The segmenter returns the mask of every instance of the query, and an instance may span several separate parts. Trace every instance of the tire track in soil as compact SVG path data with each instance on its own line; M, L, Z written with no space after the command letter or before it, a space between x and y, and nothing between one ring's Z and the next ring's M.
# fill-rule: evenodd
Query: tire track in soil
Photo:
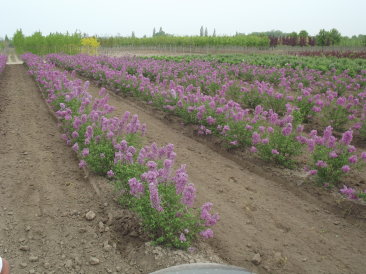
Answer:
M109 240L111 245L111 232L100 233L97 229L99 221L106 216L107 212L111 206L106 204L98 197L94 193L91 187L85 180L82 173L78 168L78 162L70 149L61 141L56 124L50 115L33 80L28 75L23 65L7 66L0 80L0 254L11 262L11 273L106 273L108 268L113 273L118 269L123 273L141 273L136 269L128 264L117 249L112 247L109 252L105 252L101 244ZM85 219L85 213L89 210L93 210L96 214L96 218L90 222ZM98 258L100 263L92 266L89 262L91 256Z
M366 266L366 252L364 248L366 241L365 220L343 219L327 210L318 199L298 190L293 191L278 181L253 173L211 149L207 146L185 135L186 130L176 125L169 125L169 119L151 107L132 98L118 96L110 91L110 104L116 107L115 115L121 115L126 111L138 114L140 121L148 125L147 136L147 142L156 142L161 145L169 143L174 143L177 154L177 162L187 164L190 179L197 188L199 205L207 201L213 202L215 209L221 214L221 219L214 229L216 236L210 243L217 253L230 264L241 266L259 273L362 273ZM262 263L258 266L254 265L251 261L255 253L261 253ZM93 96L97 95L100 89L92 84L89 89Z

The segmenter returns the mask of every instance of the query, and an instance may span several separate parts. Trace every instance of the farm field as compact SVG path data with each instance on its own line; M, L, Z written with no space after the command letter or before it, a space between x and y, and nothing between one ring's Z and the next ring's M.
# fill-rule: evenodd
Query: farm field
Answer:
M323 71L314 68L282 66L276 68L238 62L226 63L225 59L220 61L177 58L113 58L85 56L48 55L44 60L26 54L23 58L34 80L28 75L24 65L7 66L0 76L0 120L2 141L0 150L5 156L0 161L5 199L0 202L5 220L1 231L7 239L8 253L16 269L46 271L48 264L55 265L60 274L66 269L95 273L109 269L127 273L147 273L165 266L194 261L222 262L244 267L257 273L363 273L366 237L364 204L365 174L364 160L365 100L366 74L357 62L346 72L336 68ZM74 123L82 105L87 109L92 97L100 100L95 109L106 115L124 116L127 112L137 114L136 131L128 127L128 134L141 134L143 146L156 142L158 148L173 143L176 157L166 156L178 167L186 163L187 173L196 190L197 208L208 201L213 203L213 213L218 212L220 220L209 214L215 237L204 241L200 239L192 241L196 249L192 254L146 246L147 237L140 229L134 215L117 205L113 188L107 181L114 180L91 175L89 181L85 181L83 171L77 167L86 164L93 169L92 147L68 130L70 118ZM41 86L48 103L55 111L61 125L58 129L36 85ZM90 209L97 213L97 218L88 222L84 216ZM66 130L65 138L72 149L66 149L65 141L59 138L61 128ZM30 192L31 200L18 206L19 201ZM90 256L100 258L99 264L90 263ZM356 190L352 193L344 189L343 184ZM333 160L332 151L338 155L339 162ZM110 128L110 139L118 132ZM81 98L81 103L73 104L75 98ZM31 255L39 258L28 263ZM72 150L84 160L78 161ZM110 243L112 252L105 249ZM107 171L99 172L107 178ZM119 169L113 169L117 178ZM316 177L307 177L309 171ZM121 167L116 162L112 168ZM103 105L105 97L109 104ZM64 237L71 240L65 244ZM102 230L106 225L110 231Z

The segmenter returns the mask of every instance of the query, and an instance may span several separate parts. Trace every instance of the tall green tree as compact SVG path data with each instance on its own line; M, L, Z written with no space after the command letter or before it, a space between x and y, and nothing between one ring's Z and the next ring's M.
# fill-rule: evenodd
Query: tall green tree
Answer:
M18 53L23 51L25 39L24 35L22 31L22 29L18 29L15 33L13 37L13 44L16 49L16 50Z

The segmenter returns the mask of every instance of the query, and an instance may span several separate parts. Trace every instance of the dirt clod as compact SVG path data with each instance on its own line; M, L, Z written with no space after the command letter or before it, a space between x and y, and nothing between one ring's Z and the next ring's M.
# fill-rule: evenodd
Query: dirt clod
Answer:
M257 265L261 264L262 260L261 255L258 253L256 253L251 260L252 263L256 265Z
M89 221L95 220L93 219L97 216L96 215L93 211L88 211L85 216L85 218Z
M97 265L101 262L100 261L98 258L94 257L90 257L89 262L91 265Z

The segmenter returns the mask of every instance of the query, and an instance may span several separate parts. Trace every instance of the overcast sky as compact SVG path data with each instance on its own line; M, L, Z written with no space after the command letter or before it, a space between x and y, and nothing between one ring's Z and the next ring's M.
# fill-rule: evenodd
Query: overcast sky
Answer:
M165 32L176 35L198 35L201 25L207 27L210 35L216 29L216 34L226 34L231 35L237 32L246 33L276 29L286 32L298 31L305 29L313 36L322 28L327 29L336 28L344 35L350 36L361 34L366 34L366 0L0 0L0 37L13 35L17 28L21 28L25 34L29 35L38 30L45 34L52 32L72 32L78 30L84 33L102 35L117 35L130 36L133 30L137 36L151 36L153 27L162 27Z

